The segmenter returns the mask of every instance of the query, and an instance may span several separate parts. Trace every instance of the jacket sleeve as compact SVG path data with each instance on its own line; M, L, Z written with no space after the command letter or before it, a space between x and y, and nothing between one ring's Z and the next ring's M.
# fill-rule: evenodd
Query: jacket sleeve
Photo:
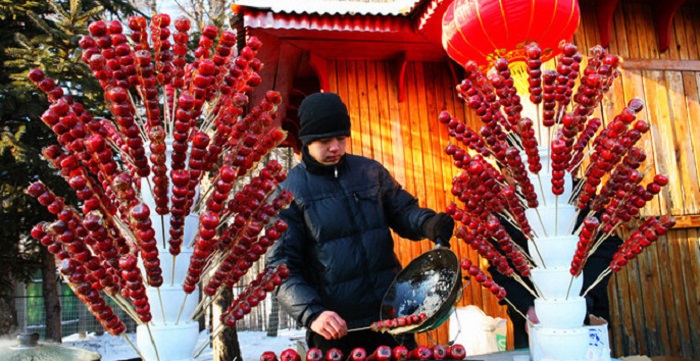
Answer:
M401 186L384 167L380 165L381 169L380 176L380 183L382 200L384 207L384 211L389 227L402 237L413 240L420 240L426 238L422 228L423 224L427 219L436 214L434 210L419 207L418 200L405 190Z
M302 212L293 201L289 207L279 212L279 218L283 220L288 224L288 228L284 235L269 248L266 257L266 266L277 266L285 263L290 271L290 276L276 289L275 294L283 309L305 327L309 327L310 323L325 309L320 304L318 292L307 282L304 276L304 250L306 242L306 234Z

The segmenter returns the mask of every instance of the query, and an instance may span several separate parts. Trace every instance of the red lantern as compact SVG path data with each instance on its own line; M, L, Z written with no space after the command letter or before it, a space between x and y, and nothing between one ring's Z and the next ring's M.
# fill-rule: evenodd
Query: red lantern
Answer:
M469 60L475 60L481 67L486 68L497 58L504 57L511 63L520 60L525 60L523 46L531 42L537 42L542 51L542 60L546 61L559 53L559 45L562 40L570 42L580 22L580 13L577 0L455 0L447 9L443 18L443 33L442 38L443 46L451 58L463 65Z

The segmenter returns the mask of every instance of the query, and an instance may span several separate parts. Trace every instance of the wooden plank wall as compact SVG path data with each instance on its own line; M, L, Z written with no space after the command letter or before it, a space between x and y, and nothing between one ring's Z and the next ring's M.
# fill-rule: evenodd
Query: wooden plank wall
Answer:
M604 120L611 119L632 97L642 97L647 105L641 116L651 122L652 130L640 143L649 156L647 163L651 170L646 176L645 183L658 172L669 175L672 184L644 212L645 216L670 212L684 220L686 226L672 231L611 280L610 286L612 315L610 329L614 356L637 354L678 356L689 359L700 359L700 238L697 217L700 212L700 186L698 182L700 159L700 50L697 45L700 39L700 6L684 5L673 23L674 35L669 52L659 54L654 30L652 4L647 1L622 1L615 12L610 52L621 55L629 61L599 112ZM398 103L398 64L390 61L329 61L330 88L347 102L354 122L350 152L374 158L382 162L405 188L419 198L421 205L440 210L452 201L450 182L456 171L443 151L448 142L446 129L435 120L440 110L448 110L478 129L478 121L472 113L464 108L453 92L455 82L446 64L409 62L406 73L406 101ZM581 49L593 47L599 38L596 27L595 2L581 2L582 24L574 40ZM498 305L493 297L476 285L468 285L461 303L479 305L488 315L505 318L504 308ZM404 264L431 248L429 242L398 241L396 248ZM453 248L459 256L478 260L477 254L455 241ZM448 341L447 327L429 333L429 337L440 342ZM419 336L420 343L429 344L427 336Z
M624 59L622 76L617 80L609 98L601 110L605 119L611 119L631 98L640 97L645 101L646 107L639 117L650 121L653 129L640 141L648 156L647 165L652 168L645 178L645 184L657 173L667 174L672 181L658 199L643 211L644 215L656 215L669 212L683 221L682 227L670 232L612 279L609 286L612 312L610 329L615 355L646 354L651 356L670 355L691 359L700 359L700 230L697 216L700 212L700 186L698 175L700 168L700 66L698 68L700 31L700 4L688 4L681 7L674 20L669 51L659 54L653 19L653 4L648 1L621 1L613 15L613 29L609 52L621 55ZM598 38L594 2L581 2L582 24L574 39L581 49L587 49L595 45Z

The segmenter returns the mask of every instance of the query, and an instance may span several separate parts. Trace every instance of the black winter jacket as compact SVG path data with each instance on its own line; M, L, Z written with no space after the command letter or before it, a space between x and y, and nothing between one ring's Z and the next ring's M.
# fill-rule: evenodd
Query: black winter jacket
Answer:
M287 264L292 274L278 289L276 294L283 309L306 327L324 310L332 310L346 320L349 328L366 326L378 319L381 299L401 267L395 252L390 227L402 237L414 240L424 239L423 221L436 214L432 210L419 207L416 199L402 188L381 164L368 158L347 154L334 169L319 170L302 163L291 170L281 186L294 194L294 202L278 216L289 224L288 231L267 252L267 265Z

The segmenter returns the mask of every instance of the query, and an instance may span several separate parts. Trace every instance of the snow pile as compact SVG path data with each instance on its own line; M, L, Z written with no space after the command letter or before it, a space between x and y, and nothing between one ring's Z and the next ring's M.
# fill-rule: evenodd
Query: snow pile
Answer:
M237 333L242 355L242 361L258 361L263 351L272 351L277 354L288 348L296 348L297 341L304 342L304 330L287 329L278 331L278 337L268 337L266 332L248 331L241 331ZM63 338L63 345L78 347L99 353L102 357L102 361L118 361L138 358L138 354L129 344L124 336L115 337L108 334L97 336L93 332L84 339L79 338L78 333ZM201 331L196 349L200 348L204 343L209 341L209 335L208 331ZM200 361L207 361L212 360L212 351L209 347L195 360ZM136 344L136 333L126 334L132 343Z

